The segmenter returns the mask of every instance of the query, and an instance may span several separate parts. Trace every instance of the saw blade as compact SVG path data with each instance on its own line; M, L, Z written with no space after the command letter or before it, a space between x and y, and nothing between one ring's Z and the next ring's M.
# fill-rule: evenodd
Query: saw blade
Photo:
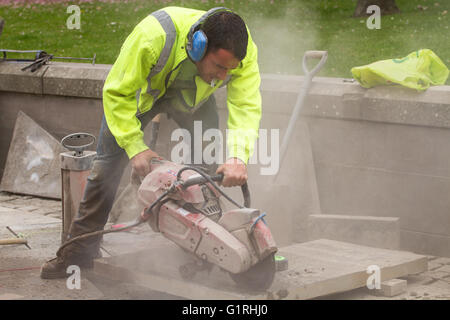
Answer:
M231 278L234 280L237 285L243 288L258 291L263 291L269 288L273 282L276 270L276 265L273 253L246 271L241 273L235 274L230 273Z

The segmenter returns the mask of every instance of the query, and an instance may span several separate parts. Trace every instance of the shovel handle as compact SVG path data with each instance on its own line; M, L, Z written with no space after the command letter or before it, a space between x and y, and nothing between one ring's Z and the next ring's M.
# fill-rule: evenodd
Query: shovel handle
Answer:
M311 75L309 76L314 77L314 75L318 73L325 63L327 59L328 54L327 51L320 51L314 50L312 51L306 51L303 58L303 69L306 75ZM320 60L316 66L311 70L308 69L307 64L307 60L309 59L320 59Z
M303 57L303 69L305 73L305 79L293 110L284 136L280 150L280 168L283 163L284 158L289 145L291 136L292 134L301 109L302 108L310 87L314 76L323 66L326 62L328 54L327 51L306 51ZM308 70L307 63L306 65L308 59L321 59L318 63L312 70ZM275 183L278 173L277 173L271 183Z

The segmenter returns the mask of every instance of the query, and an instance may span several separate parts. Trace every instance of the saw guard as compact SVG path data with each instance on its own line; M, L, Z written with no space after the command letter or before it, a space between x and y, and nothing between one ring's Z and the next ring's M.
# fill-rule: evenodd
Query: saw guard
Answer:
M262 219L259 219L254 226L252 230L250 230L250 237L254 242L254 246L257 251L258 257L259 255L259 260L263 260L270 255L277 252L277 247L273 237L270 230L266 224Z
M221 225L230 232L247 246L252 254L253 258L252 265L264 259L271 254L277 252L277 247L269 228L261 218L262 216L259 210L250 208L244 208L242 209L237 209L225 212L218 222Z
M215 264L232 273L240 273L249 269L252 265L252 258L249 251L246 246L222 226L200 213L193 213L186 210L171 201L169 201L162 205L158 215L158 224L160 232L166 237L204 260Z

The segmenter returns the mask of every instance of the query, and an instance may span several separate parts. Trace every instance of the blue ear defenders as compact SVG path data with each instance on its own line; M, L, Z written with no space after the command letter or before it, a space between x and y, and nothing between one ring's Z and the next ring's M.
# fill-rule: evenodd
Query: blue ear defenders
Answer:
M186 48L189 58L195 62L201 61L207 51L208 39L205 33L200 29L202 25L208 18L217 13L226 11L231 12L230 10L224 7L216 7L218 8L213 8L206 12L191 28L188 34Z

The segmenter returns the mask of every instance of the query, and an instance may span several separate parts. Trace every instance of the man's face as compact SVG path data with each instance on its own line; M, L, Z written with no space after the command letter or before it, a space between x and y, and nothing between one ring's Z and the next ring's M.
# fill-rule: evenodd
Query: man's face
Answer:
M195 63L199 72L200 76L205 82L209 83L215 79L221 80L225 80L227 75L229 71L238 67L240 62L230 51L223 49L219 49L215 51L211 51L199 62Z

